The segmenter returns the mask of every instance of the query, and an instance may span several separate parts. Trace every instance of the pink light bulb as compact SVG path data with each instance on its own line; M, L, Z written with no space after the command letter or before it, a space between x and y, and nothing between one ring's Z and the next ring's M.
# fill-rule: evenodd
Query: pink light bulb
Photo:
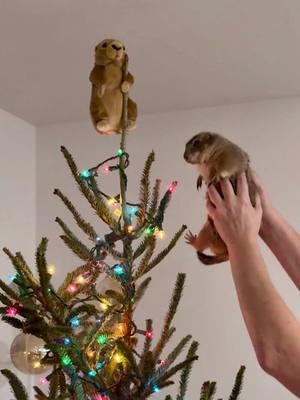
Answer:
M67 289L69 293L73 293L76 292L77 288L76 285L72 284L71 284L67 287L69 288Z
M107 174L111 171L110 170L108 165L103 165L101 168L101 172L105 174Z
M168 191L172 193L175 189L177 186L177 182L175 181L173 182L171 182L173 183L169 185L168 190Z
M152 339L153 337L153 332L151 331L147 331L145 335L148 339Z
M100 395L97 393L95 394L94 395L94 400L109 400L107 396L105 394L104 396Z
M103 272L105 268L105 263L104 263L101 261L97 261L96 264L100 271Z
M17 313L17 309L18 308L14 307L10 306L12 307L8 307L6 311L6 315L13 316L15 316Z
M49 381L45 378L42 378L40 381L41 384L46 385L48 382Z

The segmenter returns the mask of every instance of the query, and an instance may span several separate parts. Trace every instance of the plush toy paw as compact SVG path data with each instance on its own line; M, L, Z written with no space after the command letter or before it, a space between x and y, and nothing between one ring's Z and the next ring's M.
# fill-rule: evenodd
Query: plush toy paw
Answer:
M129 91L130 85L128 81L124 81L121 85L121 89L122 93L127 93Z
M186 243L194 246L196 242L197 238L197 235L192 234L191 230L190 232L189 230L184 236Z
M98 87L97 90L97 96L100 98L102 98L105 92L105 85L102 85Z
M98 121L96 127L98 132L102 134L110 134L111 128L108 119L105 119Z
M136 126L136 122L132 120L128 120L128 122L127 129L129 130L133 130Z

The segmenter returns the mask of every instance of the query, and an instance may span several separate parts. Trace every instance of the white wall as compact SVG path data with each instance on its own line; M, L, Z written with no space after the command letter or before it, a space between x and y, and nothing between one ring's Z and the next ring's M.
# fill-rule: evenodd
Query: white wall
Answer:
M207 129L221 133L238 143L249 152L256 170L266 183L275 204L295 227L300 230L299 148L300 114L300 98L195 110L140 116L138 129L129 135L128 150L131 156L131 164L128 170L129 180L129 200L137 200L139 176L146 156L151 149L156 150L156 160L152 176L162 178L164 188L175 178L180 183L167 213L165 227L168 238L183 223L187 223L193 232L198 231L205 218L205 203L202 195L196 192L196 171L185 163L182 157L186 141L198 131ZM219 397L227 398L231 389L235 373L241 364L247 365L243 399L268 399L277 400L295 398L270 377L260 370L242 320L228 264L212 267L205 267L199 263L194 252L181 240L173 252L153 274L153 282L137 314L137 319L140 323L147 318L153 318L157 336L177 272L183 271L187 273L185 292L176 320L177 340L187 333L192 333L195 339L200 341L200 359L194 368L190 383L189 396L191 400L199 398L200 383L208 379L217 380ZM60 229L53 220L58 214L73 227L73 221L58 199L51 194L55 187L61 188L91 221L97 220L77 190L59 150L61 144L65 145L73 154L80 168L87 168L115 153L119 146L119 137L98 137L89 122L42 126L38 129L37 142L37 180L38 184L37 211L37 236L47 235L50 239L48 260L56 264L58 271L55 278L58 283L66 272L80 264L59 239ZM299 294L268 250L263 247L264 255L274 282L294 312L300 316ZM102 177L102 189L113 194L117 193L117 176ZM98 225L100 234L104 233L102 225Z
M35 249L36 216L36 132L35 127L20 119L0 109L0 167L1 185L0 208L0 244L1 250L5 245L13 251L21 251L28 262L33 262ZM12 368L10 361L9 352L10 346L12 341L19 332L13 328L1 322L0 327L0 347L1 351L0 368L8 368L14 370L31 392L32 381L32 377L20 373ZM5 282L9 283L8 275L15 272L6 255L0 251L1 277ZM9 395L10 391L9 386L1 374L0 381L0 393L2 399Z

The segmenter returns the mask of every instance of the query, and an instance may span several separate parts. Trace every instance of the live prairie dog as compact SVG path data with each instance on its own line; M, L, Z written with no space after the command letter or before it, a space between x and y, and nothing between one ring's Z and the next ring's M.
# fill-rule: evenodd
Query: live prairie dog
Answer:
M223 197L219 182L223 178L228 177L232 183L235 193L236 191L237 176L245 171L248 183L250 199L253 206L255 205L255 200L256 188L249 172L249 166L250 160L248 154L237 145L219 134L210 132L201 132L188 141L185 148L184 159L189 163L197 166L199 174L197 181L197 188L201 187L203 182L208 186L213 183ZM208 216L206 221L203 227L196 236L189 231L185 236L186 242L191 245L196 249L199 260L203 263L209 265L223 262L228 260L228 252L225 244L217 232L212 219ZM208 249L211 251L212 255L203 253Z

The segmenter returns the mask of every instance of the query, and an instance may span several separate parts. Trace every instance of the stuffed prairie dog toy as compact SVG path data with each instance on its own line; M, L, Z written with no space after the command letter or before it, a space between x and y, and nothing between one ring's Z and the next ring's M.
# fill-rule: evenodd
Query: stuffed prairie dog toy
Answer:
M125 46L121 41L113 39L105 39L95 47L95 64L90 74L89 78L92 84L90 104L90 112L93 124L98 133L107 135L115 133L121 133L122 128L121 123L123 99L123 93L127 93L130 87L134 82L134 77L128 72L125 80L123 80L123 67L126 57ZM137 105L128 97L128 120L127 131L133 130L136 126L137 110Z
M193 137L186 145L184 155L185 160L189 163L197 166L199 174L197 182L197 188L201 187L203 182L208 186L211 184L215 184L218 191L223 197L219 182L222 178L229 177L235 192L236 192L237 175L245 171L249 187L249 193L252 205L255 206L255 201L256 187L249 173L249 157L247 153L238 146L219 134L208 132L201 132ZM185 235L186 242L191 245L196 249L199 260L203 263L209 265L223 262L228 260L228 252L225 244L217 232L212 219L208 216L205 224L198 235L194 235L190 232ZM209 249L214 255L204 254L205 249Z

